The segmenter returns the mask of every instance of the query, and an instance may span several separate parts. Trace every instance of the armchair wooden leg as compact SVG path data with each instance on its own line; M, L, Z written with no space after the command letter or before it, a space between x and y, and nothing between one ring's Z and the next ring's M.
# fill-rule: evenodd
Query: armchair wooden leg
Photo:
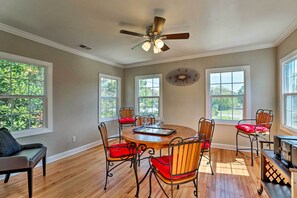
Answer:
M29 198L33 197L32 196L32 191L33 181L32 180L33 170L31 167L30 170L29 168L27 172L28 182L28 188Z
M43 176L46 176L46 154L42 159L43 172Z
M8 182L10 177L10 173L7 173L5 176L4 183L7 183Z

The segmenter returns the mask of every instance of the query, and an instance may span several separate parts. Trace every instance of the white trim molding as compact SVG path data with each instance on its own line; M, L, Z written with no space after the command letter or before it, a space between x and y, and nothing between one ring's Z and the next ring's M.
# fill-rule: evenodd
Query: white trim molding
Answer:
M87 58L116 67L123 68L123 66L121 65L102 58L76 49L69 47L66 46L50 40L44 38L30 33L24 31L7 25L2 23L0 23L0 30L18 36L46 45L51 47L65 51L73 54Z

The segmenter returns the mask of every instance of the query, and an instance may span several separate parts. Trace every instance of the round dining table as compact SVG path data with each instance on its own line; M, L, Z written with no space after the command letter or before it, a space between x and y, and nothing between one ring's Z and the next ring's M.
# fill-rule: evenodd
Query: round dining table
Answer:
M139 181L137 170L139 159L140 161L139 151L144 152L146 148L147 149L151 149L158 150L165 148L168 148L170 142L173 138L178 137L185 138L192 137L196 135L197 135L197 131L191 128L183 126L171 124L161 124L160 126L154 125L148 127L163 128L174 130L174 132L169 135L163 135L139 133L133 131L138 127L130 127L123 130L122 135L123 139L128 143L135 143L138 151L136 153L135 158L133 165L135 175L136 183L136 193L135 197L138 197L139 191L139 186L145 178L149 172L149 169L143 178Z

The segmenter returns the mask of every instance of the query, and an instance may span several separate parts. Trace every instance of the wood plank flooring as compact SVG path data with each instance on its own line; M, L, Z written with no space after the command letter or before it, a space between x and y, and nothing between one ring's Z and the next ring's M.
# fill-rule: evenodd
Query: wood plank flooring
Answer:
M33 197L38 198L82 198L86 197L91 198L117 198L121 197L133 198L136 192L133 168L129 168L130 163L126 163L113 171L114 176L108 179L107 191L103 190L105 179L105 161L104 152L101 145L83 152L49 164L47 166L47 174L44 178L42 175L42 168L38 167L34 169L33 186ZM213 167L216 175L211 175L210 167L206 163L205 158L200 166L199 181L199 197L204 198L237 198L242 197L246 198L261 197L268 197L265 192L260 196L256 193L259 186L260 168L260 158L257 158L254 163L254 167L250 167L250 160L241 155L235 156L235 151L217 149L213 149ZM27 184L27 177L26 173L22 173L10 178L9 182L5 184L1 180L0 185L0 198L11 198L28 197ZM180 189L174 189L174 197L194 197L193 192L194 188L192 183L180 185ZM165 197L153 176L152 198L158 198ZM141 185L139 197L148 197L149 187L149 179L147 177ZM144 175L148 167L148 163L146 159L140 163L139 175ZM170 186L164 185L166 191L170 193Z

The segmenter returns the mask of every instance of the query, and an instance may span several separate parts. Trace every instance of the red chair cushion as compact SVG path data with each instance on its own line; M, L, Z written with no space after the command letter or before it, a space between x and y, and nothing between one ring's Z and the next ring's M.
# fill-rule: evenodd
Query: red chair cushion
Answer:
M246 133L253 133L257 132L264 133L268 131L269 131L269 129L263 126L257 126L256 125L250 124L239 124L235 126L237 129L242 131ZM255 128L255 127L256 126L256 129Z
M135 155L136 151L136 149L128 148L128 144L126 143L121 143L117 144L111 145L109 150L111 158L112 157L120 157L132 155Z
M121 118L120 120L119 118L119 123L122 124L133 124L135 120L134 118Z
M209 140L206 140L204 144L203 142L202 149L209 149L210 148L210 144Z
M172 156L161 156L163 157L152 158L151 161L152 164L165 178L170 179L171 179L170 171L170 167L169 160L173 161L172 160ZM174 176L173 175L172 179L180 179L186 177L191 176L195 174L195 172L193 173L186 174Z

